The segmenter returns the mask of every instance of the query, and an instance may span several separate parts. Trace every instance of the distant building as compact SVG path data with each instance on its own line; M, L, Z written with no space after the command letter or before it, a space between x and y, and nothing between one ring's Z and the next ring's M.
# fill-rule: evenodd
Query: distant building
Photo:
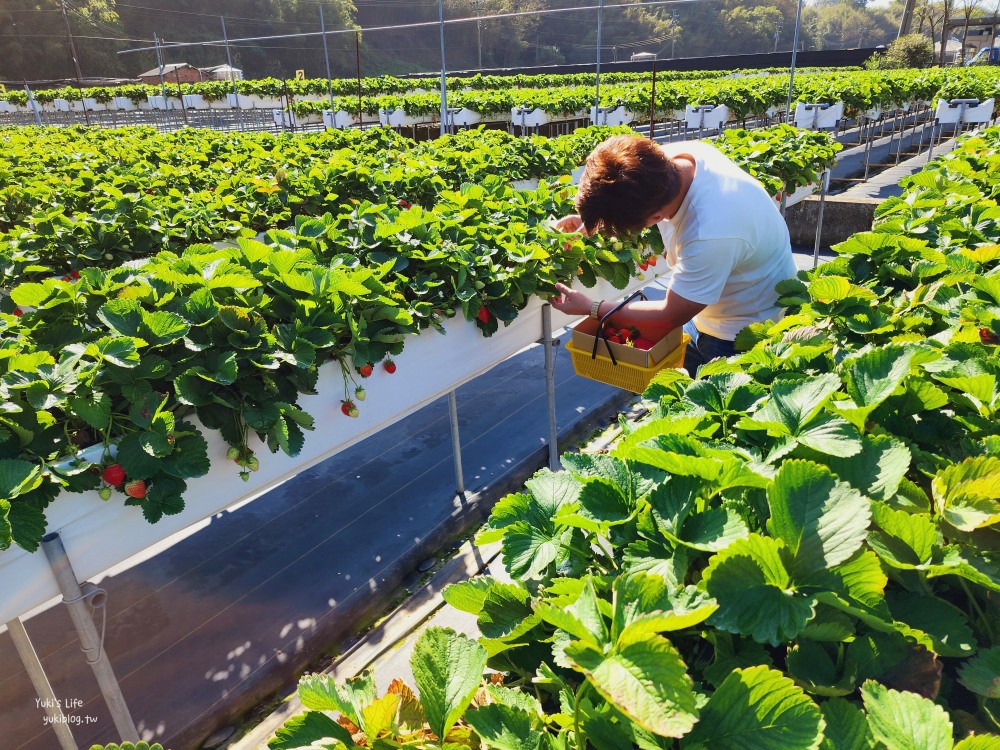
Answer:
M238 80L243 80L243 70L232 68L228 65L223 64L217 66L200 69L205 80L221 81Z
M167 83L193 83L202 81L206 79L201 70L186 63L167 64L162 67L162 80ZM158 67L137 76L142 83L150 85L158 85L161 81L161 68Z

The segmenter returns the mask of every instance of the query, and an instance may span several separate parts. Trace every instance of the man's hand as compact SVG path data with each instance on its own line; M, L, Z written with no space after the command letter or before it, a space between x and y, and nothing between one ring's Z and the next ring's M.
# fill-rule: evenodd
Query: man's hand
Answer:
M557 221L553 226L557 231L569 234L572 233L578 233L585 237L589 235L585 228L581 217L575 213L564 217ZM567 242L563 242L563 249L569 252L571 245Z
M555 285L558 296L550 299L549 302L554 308L568 315L589 315L591 311L593 300L588 296L582 292L574 290L561 283Z
M574 233L579 232L585 237L590 235L584 226L582 218L576 214L572 214L564 217L555 223L554 228L561 232L568 233Z

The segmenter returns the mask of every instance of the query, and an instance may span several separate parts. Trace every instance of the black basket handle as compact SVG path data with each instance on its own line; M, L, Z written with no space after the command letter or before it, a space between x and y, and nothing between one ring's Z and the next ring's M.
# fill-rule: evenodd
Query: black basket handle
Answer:
M596 359L599 340L603 338L608 352L613 365L617 366L617 362L614 354L607 339L605 331L606 324L610 317L618 312L626 305L637 297L641 297L644 300L648 299L641 289L629 295L621 302L610 311L601 317L599 323L594 339L594 343L592 353L592 359Z

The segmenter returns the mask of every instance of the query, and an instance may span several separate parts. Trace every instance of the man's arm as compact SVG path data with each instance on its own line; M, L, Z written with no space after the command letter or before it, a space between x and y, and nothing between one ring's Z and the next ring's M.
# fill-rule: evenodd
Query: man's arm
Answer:
M644 325L652 325L669 330L684 325L707 306L693 302L669 290L664 300L637 300L630 303L615 315L616 322L620 325L631 325L641 329ZM555 286L559 296L550 300L553 307L569 315L590 315L594 300L584 293L572 289L558 282ZM614 301L602 301L598 313L599 317L611 311L615 305Z

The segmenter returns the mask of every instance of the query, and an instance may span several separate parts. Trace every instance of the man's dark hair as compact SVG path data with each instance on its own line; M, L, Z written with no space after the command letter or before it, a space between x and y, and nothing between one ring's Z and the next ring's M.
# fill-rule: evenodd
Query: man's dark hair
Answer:
M599 232L615 236L631 234L642 230L649 217L676 198L680 190L681 181L678 169L657 144L643 137L621 135L614 136L603 142L588 156L575 201L577 209L588 233Z

